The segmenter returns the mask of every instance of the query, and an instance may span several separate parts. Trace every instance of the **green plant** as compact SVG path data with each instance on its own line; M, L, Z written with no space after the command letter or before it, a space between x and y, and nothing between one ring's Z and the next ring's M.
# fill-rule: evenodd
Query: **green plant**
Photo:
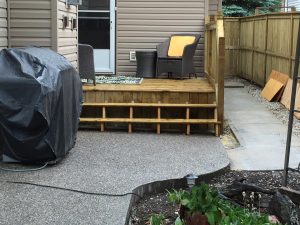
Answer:
M173 202L177 204L181 204L181 201L184 199L188 198L189 194L188 192L184 190L180 190L178 191L174 190L171 192L167 190L167 196L169 201L172 202Z
M185 225L184 221L181 220L180 217L176 217L178 218L175 220L175 225Z
M234 225L271 225L271 223L270 223L267 215L261 214L258 212L252 212L248 209L246 209L232 205L230 202L220 199L219 203L219 207L222 211L222 218L219 223L219 225L229 225L227 224Z
M267 215L247 209L233 205L232 203L219 197L218 192L214 189L210 188L207 184L203 184L200 186L196 186L192 188L191 192L185 191L184 190L168 192L168 197L169 201L180 204L192 215L199 212L206 216L208 221L210 225L271 225ZM177 223L175 221L175 225L184 225L184 221L178 218Z
M220 221L221 217L221 211L218 207L218 202L219 200L217 191L213 190L207 184L203 184L200 186L196 186L192 188L191 192L183 191L174 191L168 194L168 199L172 202L176 202L174 203L180 204L186 208L188 212L192 215L199 212L206 216L208 221L210 225L215 225Z
M156 215L152 215L149 220L150 225L163 225L164 223L164 215L160 214L154 214Z

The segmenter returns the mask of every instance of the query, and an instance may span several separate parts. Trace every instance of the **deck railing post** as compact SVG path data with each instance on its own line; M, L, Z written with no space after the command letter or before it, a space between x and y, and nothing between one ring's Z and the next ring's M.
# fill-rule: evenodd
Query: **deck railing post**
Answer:
M129 109L129 119L133 119L133 106L130 106ZM132 133L132 124L130 121L128 124L128 133ZM134 104L134 101L133 101L130 103Z

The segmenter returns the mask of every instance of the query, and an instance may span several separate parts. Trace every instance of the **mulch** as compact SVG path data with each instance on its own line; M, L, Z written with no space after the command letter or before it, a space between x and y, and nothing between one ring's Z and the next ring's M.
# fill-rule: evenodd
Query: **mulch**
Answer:
M145 225L152 214L163 214L166 219L166 225L174 225L174 222L178 215L178 206L175 204L167 202L166 192L152 196L148 196L143 199L134 206L131 213L131 223L134 225ZM254 184L265 189L276 190L282 186L282 171L259 171L255 172L251 171L230 171L214 178L208 182L209 185L216 188L220 191L231 184L235 181L240 179L245 178L248 183ZM294 172L289 172L289 182L288 187L300 191L300 173ZM263 206L267 207L268 203L271 197L267 195L262 195L262 211L267 213L267 209Z

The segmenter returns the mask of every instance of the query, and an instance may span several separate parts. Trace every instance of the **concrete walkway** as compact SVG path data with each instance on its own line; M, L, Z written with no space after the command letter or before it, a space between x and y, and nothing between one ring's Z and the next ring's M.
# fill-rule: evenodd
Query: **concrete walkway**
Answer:
M240 143L242 147L227 151L231 161L231 169L240 170L270 170L283 169L284 163L285 148L287 131L287 125L282 124L265 106L247 92L246 88L225 88L225 116L228 120L233 131ZM292 147L290 163L290 167L297 167L300 161L300 138L293 136Z
M58 164L37 172L25 173L18 173L0 172L0 180L23 181L56 186L92 192L119 194L130 192L135 188L141 185L155 181L184 177L187 173L203 174L212 172L228 166L229 162L226 152L218 138L213 136L193 135L189 136L181 135L171 135L112 133L86 132L80 131L78 135L77 145L63 161ZM103 225L124 225L131 196L125 197L98 197L51 189L15 184L10 184L0 182L0 225L18 224L27 225ZM0 166L8 166L1 163Z

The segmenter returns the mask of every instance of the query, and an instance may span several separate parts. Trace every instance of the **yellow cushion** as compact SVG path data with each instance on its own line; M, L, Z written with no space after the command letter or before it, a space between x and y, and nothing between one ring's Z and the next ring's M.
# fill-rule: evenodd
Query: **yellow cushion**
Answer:
M193 36L172 36L171 38L169 47L168 52L168 56L171 57L182 57L185 46L189 45L195 42L195 37Z

